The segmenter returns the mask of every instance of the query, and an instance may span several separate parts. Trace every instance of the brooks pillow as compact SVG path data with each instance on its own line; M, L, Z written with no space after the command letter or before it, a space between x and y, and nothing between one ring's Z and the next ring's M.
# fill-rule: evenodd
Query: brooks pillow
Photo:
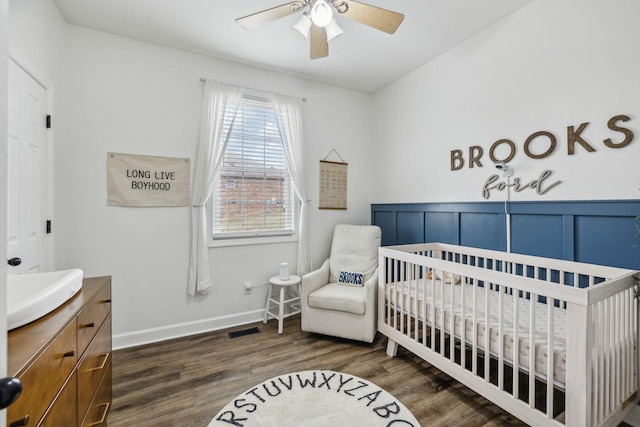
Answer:
M338 279L337 283L341 285L354 286L364 286L364 274L359 272L354 272L343 270L341 270Z

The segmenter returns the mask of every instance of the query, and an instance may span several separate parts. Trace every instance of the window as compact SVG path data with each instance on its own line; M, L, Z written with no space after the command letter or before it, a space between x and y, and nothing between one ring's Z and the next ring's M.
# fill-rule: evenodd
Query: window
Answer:
M272 105L267 99L246 95L242 99L230 132L220 171L215 181L213 196L213 240L239 238L275 236L290 236L294 234L294 192L288 169L282 141ZM233 118L233 111L227 111L224 118L230 122Z

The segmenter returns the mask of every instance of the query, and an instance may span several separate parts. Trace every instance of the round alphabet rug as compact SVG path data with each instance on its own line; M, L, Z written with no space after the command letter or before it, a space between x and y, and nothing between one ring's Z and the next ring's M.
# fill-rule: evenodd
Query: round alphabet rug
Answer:
M225 406L210 423L208 427L231 426L244 427L299 426L310 427L329 426L333 427L350 426L420 427L419 423L408 409L390 394L372 383L353 375L325 370L312 370L282 375L268 380L247 390Z

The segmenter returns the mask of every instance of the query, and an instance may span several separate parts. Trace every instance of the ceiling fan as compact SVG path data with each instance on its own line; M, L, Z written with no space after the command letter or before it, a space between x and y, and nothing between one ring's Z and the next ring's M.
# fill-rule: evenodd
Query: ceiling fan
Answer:
M316 59L328 56L328 42L344 32L338 25L334 16L343 16L389 34L394 34L404 18L403 14L351 0L302 0L291 2L236 19L237 23L246 29L252 29L272 21L303 11L302 15L294 27L299 32L306 38L310 38L310 59Z

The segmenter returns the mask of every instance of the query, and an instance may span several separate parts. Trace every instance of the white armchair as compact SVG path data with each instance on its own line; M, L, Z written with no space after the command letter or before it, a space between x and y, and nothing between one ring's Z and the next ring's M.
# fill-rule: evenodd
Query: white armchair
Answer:
M377 311L378 249L381 243L381 229L376 226L363 226L340 224L335 227L333 237L330 256L319 269L302 276L301 315L301 330L372 343L377 331Z

